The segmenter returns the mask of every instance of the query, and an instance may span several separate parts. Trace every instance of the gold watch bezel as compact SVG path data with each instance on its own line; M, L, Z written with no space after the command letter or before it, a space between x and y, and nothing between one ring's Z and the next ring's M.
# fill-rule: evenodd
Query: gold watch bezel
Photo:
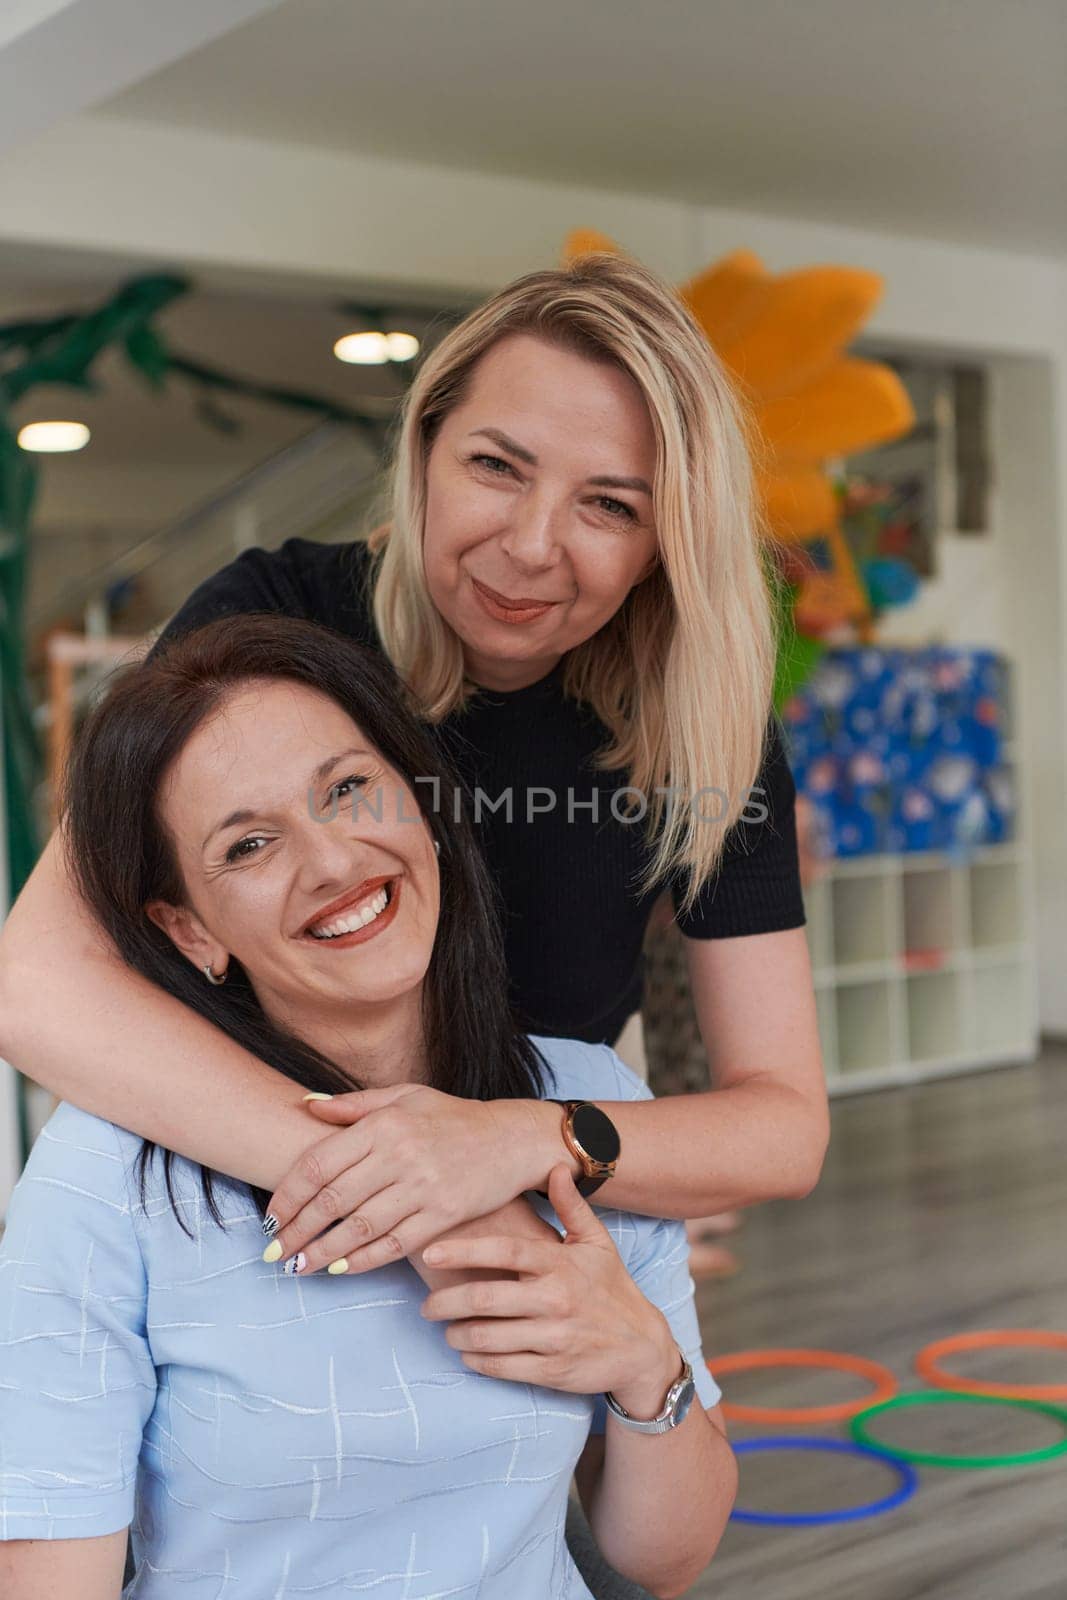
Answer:
M587 1178L602 1176L610 1177L615 1174L618 1157L610 1161L603 1161L590 1154L581 1144L574 1132L573 1123L574 1113L580 1106L591 1102L571 1099L563 1102L564 1114L562 1128L564 1141L571 1153L578 1161L582 1169L581 1176Z

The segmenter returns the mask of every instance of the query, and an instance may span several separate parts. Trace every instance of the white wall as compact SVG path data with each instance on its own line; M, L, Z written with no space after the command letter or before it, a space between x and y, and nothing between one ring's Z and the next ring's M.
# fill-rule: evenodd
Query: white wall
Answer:
M1000 602L1008 645L1017 666L1023 770L1029 775L1029 823L1035 855L1034 894L1037 925L1039 1006L1042 1023L1048 1032L1067 1033L1067 985L1064 981L1067 934L1067 790L1065 783L1065 639L1065 566L1063 471L1067 455L1065 362L1004 358L994 368L995 457L998 474L995 509L997 537L1004 551Z
M3 1217L11 1190L16 1182L21 1163L17 1093L17 1079L14 1069L0 1057L0 1222ZM9 906L8 864L6 843L7 829L4 765L0 759L0 922L4 918ZM3 747L3 707L0 699L0 751Z
M254 273L349 284L380 283L487 291L517 273L555 260L563 233L575 225L598 226L626 237L629 247L670 276L680 276L694 258L694 212L676 202L394 162L100 117L76 117L23 146L0 172L0 238L88 248Z
M480 291L557 257L560 241L572 226L597 226L675 282L739 245L755 249L776 272L818 262L845 262L874 269L887 279L887 292L867 330L881 341L947 354L995 357L994 449L1000 472L995 533L983 549L946 547L946 569L981 593L987 569L999 584L971 614L971 625L995 628L1020 660L1023 736L1031 753L1042 953L1041 1014L1046 1027L1067 1033L1067 985L1059 985L1058 952L1067 950L1067 856L1060 823L1067 811L1067 669L1065 662L1067 523L1067 264L1006 250L983 249L625 194L475 174L90 116L72 119L21 148L0 175L0 240L121 253L142 264L182 263L253 282L316 281L333 285L405 284L414 289Z

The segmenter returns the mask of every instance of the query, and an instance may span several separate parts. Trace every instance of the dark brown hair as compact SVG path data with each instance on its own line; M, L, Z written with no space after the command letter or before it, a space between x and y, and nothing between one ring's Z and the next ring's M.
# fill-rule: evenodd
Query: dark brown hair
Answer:
M509 1011L498 899L463 805L452 801L461 783L427 728L417 720L387 659L320 624L269 614L223 618L158 644L148 660L115 671L76 735L61 795L61 831L73 881L126 962L263 1060L310 1090L341 1092L360 1087L344 1069L266 1016L240 963L231 955L226 985L213 987L145 912L148 902L188 903L176 851L159 811L162 779L196 729L250 679L286 680L314 688L337 703L411 789L440 853L440 911L437 935L423 986L423 1021L431 1086L470 1099L537 1097L541 1091L541 1058ZM201 1169L206 1198L217 1221L210 1173ZM147 1164L155 1147L147 1140L141 1158L142 1195ZM163 1151L168 1193L173 1205L169 1151ZM253 1190L262 1208L270 1196Z

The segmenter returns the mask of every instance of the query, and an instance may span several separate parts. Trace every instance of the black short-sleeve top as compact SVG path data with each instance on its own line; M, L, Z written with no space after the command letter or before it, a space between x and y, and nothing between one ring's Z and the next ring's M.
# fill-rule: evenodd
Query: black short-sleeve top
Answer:
M514 692L479 691L467 708L430 729L481 804L470 808L504 905L506 959L519 1026L532 1033L613 1044L642 997L642 943L658 890L642 895L636 886L649 852L644 823L627 819L626 773L596 769L592 757L609 742L608 730L592 711L563 695L563 660L545 678ZM804 923L795 834L795 788L776 719L771 719L765 762L756 781L755 804L730 831L718 872L703 885L694 910L680 914L681 882L670 883L679 928L691 939L735 937L799 927ZM177 634L228 614L274 612L320 622L380 651L368 597L368 550L362 542L323 544L292 537L274 552L252 547L199 586L170 620L151 653Z

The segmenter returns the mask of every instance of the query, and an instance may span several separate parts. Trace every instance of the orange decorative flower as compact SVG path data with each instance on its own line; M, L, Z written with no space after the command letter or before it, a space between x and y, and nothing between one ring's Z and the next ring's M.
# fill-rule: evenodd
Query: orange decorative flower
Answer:
M879 274L856 268L825 264L772 276L753 252L741 248L719 260L678 288L746 402L752 426L758 488L769 530L780 542L797 545L816 537L827 539L833 554L833 569L819 572L807 605L797 608L814 631L847 619L860 620L869 615L866 594L839 528L840 506L827 470L829 461L905 435L915 423L913 408L900 378L883 363L847 356L846 348L869 317L885 286ZM591 230L574 230L565 242L565 261L595 252L622 253L612 239Z

